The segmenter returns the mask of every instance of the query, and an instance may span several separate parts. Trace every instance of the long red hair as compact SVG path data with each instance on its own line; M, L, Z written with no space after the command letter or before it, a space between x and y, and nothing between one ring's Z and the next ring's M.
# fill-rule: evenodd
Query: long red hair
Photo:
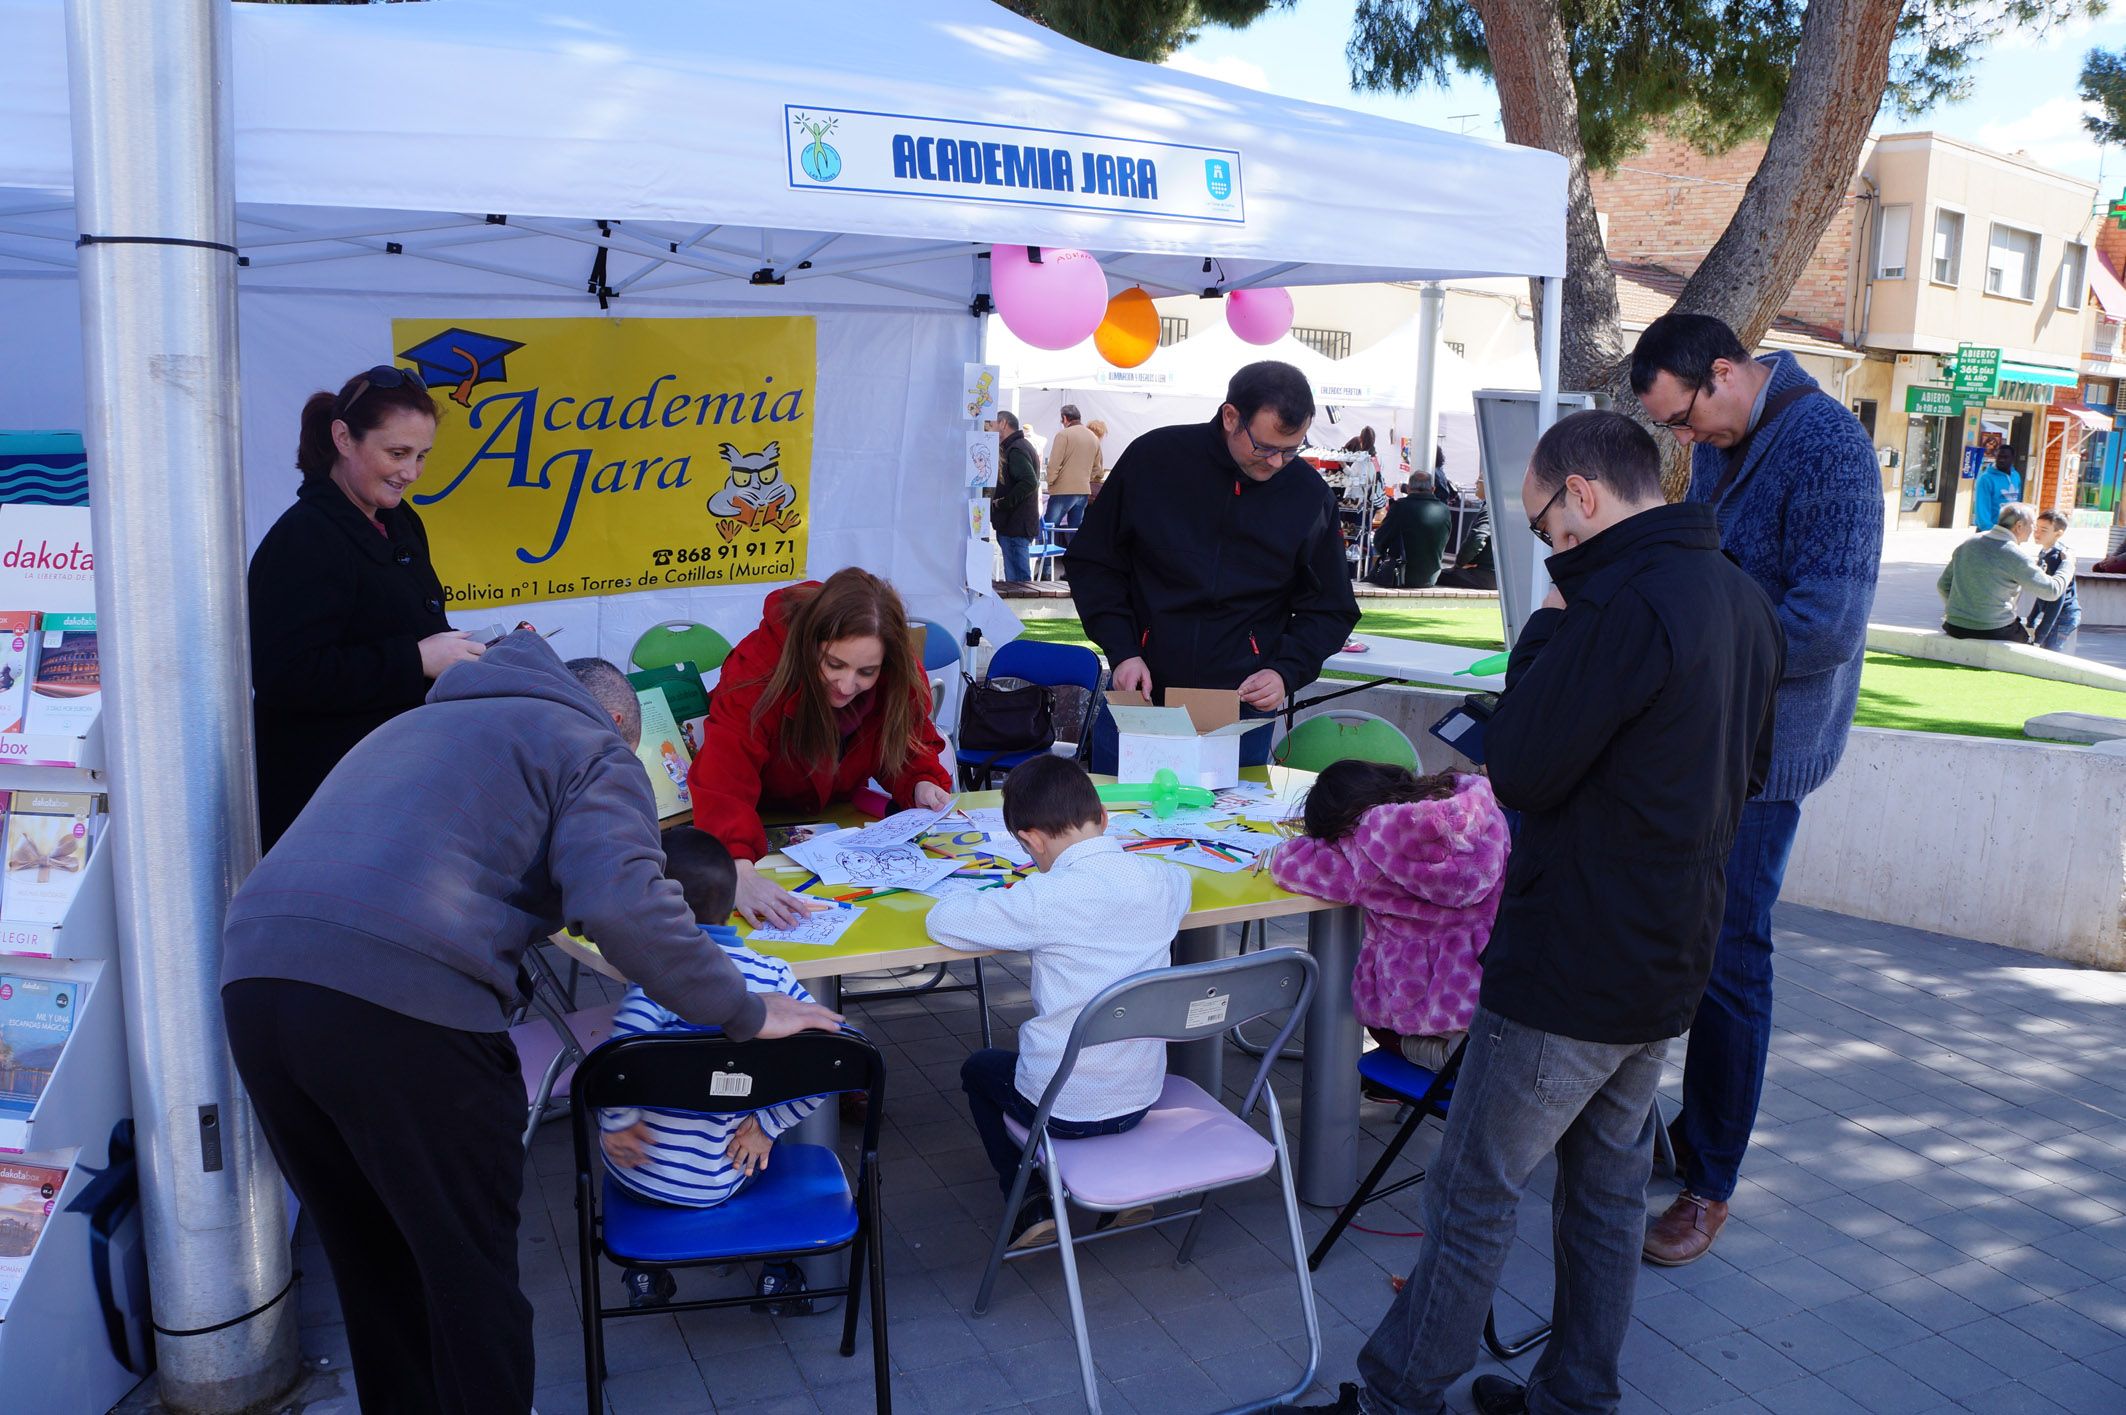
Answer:
M781 747L794 761L835 761L841 738L821 674L821 657L828 644L859 637L875 637L882 646L882 666L873 687L880 719L878 776L895 776L906 766L915 737L922 688L928 686L912 644L905 607L890 583L859 568L851 567L835 573L818 586L793 588L782 596L788 619L782 654L754 708L754 722L789 702L795 705L781 732Z

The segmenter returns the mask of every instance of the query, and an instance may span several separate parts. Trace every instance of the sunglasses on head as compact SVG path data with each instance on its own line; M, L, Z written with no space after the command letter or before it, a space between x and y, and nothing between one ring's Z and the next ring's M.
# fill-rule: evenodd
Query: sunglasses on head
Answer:
M425 392L427 387L417 370L401 368L393 365L377 365L364 372L355 384L352 390L341 399L336 416L343 418L372 387L387 389L409 386Z

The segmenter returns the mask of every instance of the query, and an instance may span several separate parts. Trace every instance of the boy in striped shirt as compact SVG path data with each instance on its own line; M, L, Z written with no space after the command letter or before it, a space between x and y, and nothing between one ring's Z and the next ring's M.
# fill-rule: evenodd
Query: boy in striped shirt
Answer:
M612 1180L637 1197L676 1207L708 1208L729 1200L768 1167L774 1140L816 1110L821 1100L808 1098L742 1114L611 1108L599 1111L602 1148ZM800 1001L813 1001L785 962L752 951L727 924L735 900L736 874L732 856L718 840L687 825L665 832L666 875L678 883L704 934L733 961L751 993L781 992ZM699 1030L631 984L614 1019L613 1036ZM633 1307L657 1305L669 1300L677 1286L669 1271L630 1268L623 1277ZM762 1276L762 1294L768 1297L803 1286L793 1264L770 1264Z

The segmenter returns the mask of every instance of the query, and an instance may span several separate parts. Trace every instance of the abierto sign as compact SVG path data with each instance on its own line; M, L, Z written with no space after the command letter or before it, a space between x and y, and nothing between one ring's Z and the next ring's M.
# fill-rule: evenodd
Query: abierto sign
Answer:
M809 106L785 106L789 185L794 189L833 190L902 197L979 201L1241 224L1246 220L1241 155L1233 149L1141 140L1089 133Z

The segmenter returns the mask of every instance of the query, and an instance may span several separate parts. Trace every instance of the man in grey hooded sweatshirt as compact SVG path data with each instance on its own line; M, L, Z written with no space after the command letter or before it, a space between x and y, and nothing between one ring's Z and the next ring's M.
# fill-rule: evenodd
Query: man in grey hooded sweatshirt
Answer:
M704 938L677 885L664 877L654 794L635 752L640 708L623 675L601 659L562 661L536 633L519 632L439 678L424 705L381 726L347 755L237 893L224 927L223 1002L232 1053L270 1148L318 1230L339 1291L362 1409L399 1412L527 1412L533 1383L532 1309L517 1285L524 1090L508 1030L525 950L566 922L679 1015L742 1039L835 1027L838 1015L782 995L750 993L728 957Z

